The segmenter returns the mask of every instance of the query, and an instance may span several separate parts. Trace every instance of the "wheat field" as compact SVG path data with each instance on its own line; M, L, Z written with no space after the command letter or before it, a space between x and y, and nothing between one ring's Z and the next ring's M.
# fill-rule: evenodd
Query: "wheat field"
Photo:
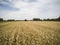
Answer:
M1 22L0 25L0 45L60 45L60 22L56 22L50 21L51 22L47 21L14 21L10 22Z

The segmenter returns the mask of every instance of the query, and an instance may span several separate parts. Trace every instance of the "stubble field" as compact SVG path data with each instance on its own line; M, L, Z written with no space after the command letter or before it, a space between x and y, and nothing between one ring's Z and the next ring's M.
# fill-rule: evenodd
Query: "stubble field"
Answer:
M46 21L15 21L11 22L1 22L0 25L0 45L60 45L60 22L56 22L50 21L52 22Z

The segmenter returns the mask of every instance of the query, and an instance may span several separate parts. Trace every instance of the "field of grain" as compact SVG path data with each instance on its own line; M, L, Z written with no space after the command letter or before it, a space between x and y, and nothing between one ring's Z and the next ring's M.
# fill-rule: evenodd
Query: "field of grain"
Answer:
M50 21L52 22L46 21L16 21L12 22L1 22L0 25L0 45L60 45L60 22L56 22Z

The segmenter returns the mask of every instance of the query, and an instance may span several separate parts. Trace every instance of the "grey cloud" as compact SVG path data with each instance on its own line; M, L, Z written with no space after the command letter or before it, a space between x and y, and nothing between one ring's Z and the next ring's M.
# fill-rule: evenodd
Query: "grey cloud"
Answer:
M32 2L37 2L37 0L22 0L22 1L31 3Z
M6 10L11 11L15 11L19 10L19 9L12 6L12 2L9 1L11 0L0 0L0 10Z

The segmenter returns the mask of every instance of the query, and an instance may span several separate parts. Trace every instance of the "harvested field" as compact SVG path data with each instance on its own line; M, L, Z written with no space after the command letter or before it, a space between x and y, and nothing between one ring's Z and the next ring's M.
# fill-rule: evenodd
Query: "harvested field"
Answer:
M60 45L60 22L56 22L50 21L51 22L47 21L14 21L10 22L4 22L2 23L1 21L0 26L0 45Z

